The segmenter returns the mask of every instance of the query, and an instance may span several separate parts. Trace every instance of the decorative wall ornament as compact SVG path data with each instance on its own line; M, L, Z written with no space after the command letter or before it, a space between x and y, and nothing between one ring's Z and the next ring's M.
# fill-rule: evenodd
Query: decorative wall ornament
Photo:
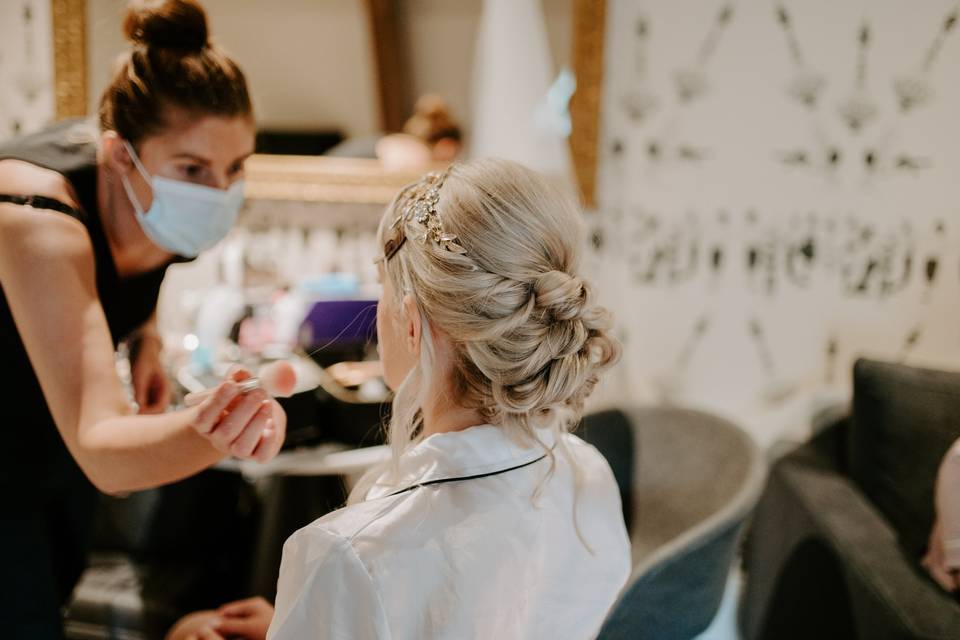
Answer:
M0 97L0 139L27 133L40 128L53 119L53 101L51 17L49 0L22 0L3 4L0 8L0 84L5 89Z
M599 217L591 229L591 268L631 344L626 347L624 389L654 388L653 398L711 406L741 417L801 398L799 392L825 385L843 388L849 384L852 361L861 353L947 366L960 357L960 208L955 175L960 171L960 130L953 124L960 105L960 85L951 81L960 70L960 44L955 37L957 0L907 5L898 0L876 0L860 7L823 0L741 2L726 16L722 0L708 6L697 0L610 0L606 56L622 63L607 66L604 128ZM678 93L676 70L689 68L690 51L710 50L708 90ZM911 64L923 78L924 92L908 95L903 77Z
M789 95L808 108L816 108L820 95L827 82L823 74L809 68L805 57L802 51L789 11L783 3L779 3L776 8L776 16L786 39L791 58L796 66L796 73L787 86Z
M926 104L932 99L934 92L930 82L929 77L935 63L941 55L944 44L948 36L955 30L960 12L960 2L945 17L941 26L937 31L922 60L917 71L900 74L893 80L893 88L898 98L900 108L904 113Z

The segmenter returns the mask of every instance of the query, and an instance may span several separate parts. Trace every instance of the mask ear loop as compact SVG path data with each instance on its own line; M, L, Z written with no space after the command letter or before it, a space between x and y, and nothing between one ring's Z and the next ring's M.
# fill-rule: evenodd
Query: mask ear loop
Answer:
M152 181L152 176L147 171L140 160L135 150L129 141L123 139L123 143L128 155L144 179L148 182Z
M152 181L152 177L145 169L132 145L127 140L123 140L123 144L130 158L141 175L153 190ZM138 216L143 217L147 215L135 193L134 193L126 174L121 177L121 182Z

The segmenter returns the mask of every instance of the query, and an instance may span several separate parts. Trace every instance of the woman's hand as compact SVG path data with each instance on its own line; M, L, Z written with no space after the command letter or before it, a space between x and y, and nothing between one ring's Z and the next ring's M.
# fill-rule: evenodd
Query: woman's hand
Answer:
M262 463L270 460L278 453L285 437L286 415L278 403L267 395L261 388L242 394L236 383L250 377L250 372L240 369L230 374L227 380L220 384L211 396L194 408L191 426L200 434L209 440L218 451L240 458L254 459Z
M273 606L260 596L223 605L215 611L198 611L181 618L167 634L166 640L224 640L228 638L234 638L246 640L265 640L274 612Z
M957 592L960 588L960 558L954 544L948 542L960 539L960 440L957 440L946 454L939 468L935 489L935 506L936 514L935 523L930 535L927 554L922 561L923 565L938 584L949 592Z
M938 519L935 523L929 539L927 555L922 559L922 564L936 582L944 589L949 592L957 591L960 587L960 575L955 571L951 571L946 562L942 527Z
M163 413L169 406L171 398L171 385L161 362L161 352L162 346L160 338L154 334L145 334L139 338L132 358L132 380L135 400L139 406L139 414L156 414Z
M256 597L223 605L216 611L220 619L214 628L222 636L227 638L238 637L247 640L264 640L274 614L274 607L261 597Z
M180 619L166 635L165 640L223 640L223 637L214 629L220 621L219 615L214 611L199 611L187 615Z

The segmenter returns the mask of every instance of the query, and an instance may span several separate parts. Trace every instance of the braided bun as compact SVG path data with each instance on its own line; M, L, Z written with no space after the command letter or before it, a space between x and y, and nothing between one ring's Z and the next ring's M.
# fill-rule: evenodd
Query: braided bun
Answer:
M534 286L536 306L541 312L527 315L525 324L485 342L468 345L468 351L471 360L489 381L490 393L501 420L537 427L558 418L569 426L581 416L584 402L598 381L600 373L614 362L619 353L619 346L607 333L610 327L610 317L606 309L592 304L589 287L578 277L554 270L541 275ZM502 354L513 354L514 358L503 358Z
M409 243L386 264L385 273L396 291L413 291L431 325L448 337L453 346L453 382L459 405L480 410L491 422L536 437L535 428L552 427L566 431L579 420L586 400L604 370L617 360L621 347L609 333L611 322L609 312L594 303L591 286L576 273L584 234L578 208L539 174L509 161L483 160L455 166L447 177L436 208L447 232L456 235L467 253L454 254L430 243ZM398 215L388 208L380 234ZM417 234L413 220L407 234ZM391 438L401 432L391 427Z
M583 308L587 293L584 284L580 278L561 271L551 270L537 277L534 284L537 306L548 312L553 319L560 320L569 320L578 316Z

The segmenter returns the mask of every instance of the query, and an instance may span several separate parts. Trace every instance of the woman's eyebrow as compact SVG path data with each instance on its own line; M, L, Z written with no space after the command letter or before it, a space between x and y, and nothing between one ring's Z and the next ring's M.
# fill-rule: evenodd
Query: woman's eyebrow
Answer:
M246 160L253 155L253 151L241 155L232 162L230 166L242 163Z
M211 159L189 152L179 152L172 157L175 159L188 159L204 165L209 166L214 163ZM254 152L249 152L243 154L231 162L229 166L233 166L242 163L251 156Z
M172 158L179 159L187 159L196 161L198 163L206 165L210 165L213 163L210 159L187 152L180 152L182 153L175 154Z

